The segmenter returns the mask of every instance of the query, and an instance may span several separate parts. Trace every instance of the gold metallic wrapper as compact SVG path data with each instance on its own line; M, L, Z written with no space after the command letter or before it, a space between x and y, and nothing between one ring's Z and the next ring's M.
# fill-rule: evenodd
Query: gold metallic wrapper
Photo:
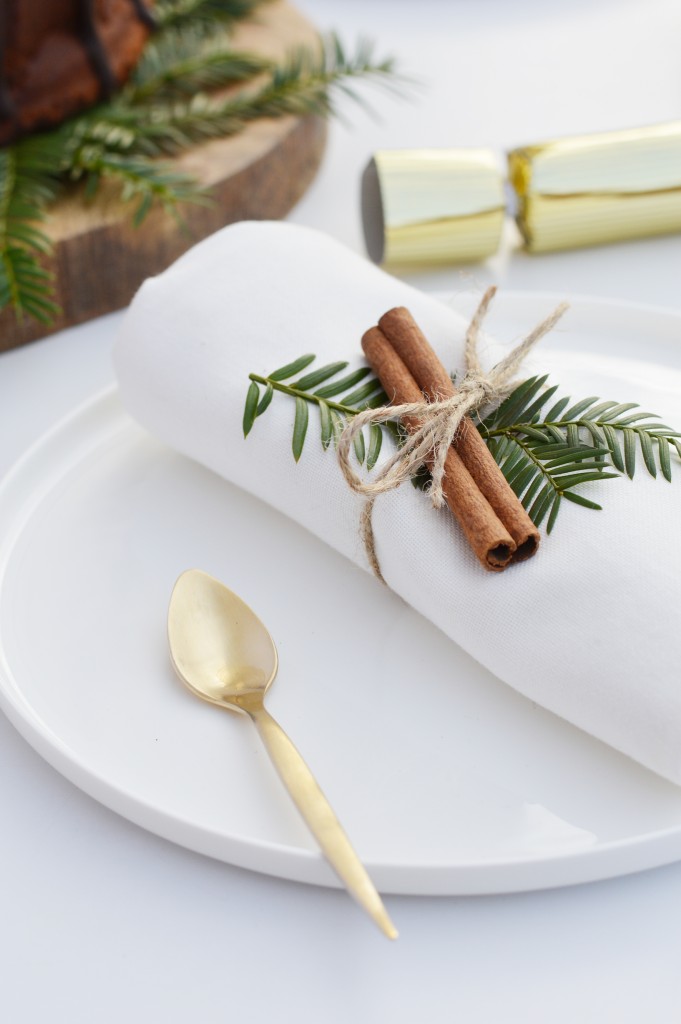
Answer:
M482 260L495 253L498 247L505 217L504 180L494 153L489 150L476 149L444 150L378 151L365 170L362 182L362 215L367 252L373 261L390 265L444 264Z
M681 122L644 128L564 139L516 149L508 154L510 182L518 197L517 222L528 249L534 252L550 251L681 231Z

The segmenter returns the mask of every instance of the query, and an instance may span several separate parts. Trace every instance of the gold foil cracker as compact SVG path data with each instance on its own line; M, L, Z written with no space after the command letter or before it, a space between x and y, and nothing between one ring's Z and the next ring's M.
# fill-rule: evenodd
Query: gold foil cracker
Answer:
M516 219L527 249L534 252L563 249L681 231L681 122L636 129L570 138L514 149L508 156L510 182L519 200Z
M505 216L504 180L494 152L483 149L424 150L378 151L365 170L362 182L362 211L366 244L370 257L377 263L404 264L470 262L484 259L493 254L498 247Z
M362 213L367 252L375 262L391 265L441 264L482 260L497 252L507 211L505 198L508 193L525 248L531 252L544 252L626 240L681 231L681 121L635 129L573 137L519 147L508 153L508 185L505 181L493 151L485 149L441 149L378 151L366 168L362 181Z

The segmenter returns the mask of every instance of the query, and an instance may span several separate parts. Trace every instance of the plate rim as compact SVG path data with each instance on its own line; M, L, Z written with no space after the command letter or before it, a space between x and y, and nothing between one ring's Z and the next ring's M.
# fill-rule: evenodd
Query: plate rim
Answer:
M89 796L149 832L201 854L241 868L304 883L338 888L342 886L320 852L268 840L225 834L158 808L89 767L81 756L51 729L32 707L17 684L3 646L0 623L0 708L25 740L57 771ZM604 842L573 851L452 863L404 864L376 864L367 859L366 865L382 892L409 895L482 895L534 891L614 878L681 860L681 820L675 825ZM79 403L32 442L0 479L0 524L5 525L9 498L9 528L0 535L0 594L4 588L7 567L24 522L61 477L84 456L135 422L118 400L118 386L113 382ZM633 310L681 325L681 312L670 307L573 294L566 299L574 306L606 308L609 313ZM37 474L37 486L24 487L36 463L48 457L52 448L62 449L70 431L78 430L94 415L99 430L88 433L79 454L61 450L62 460L46 478ZM558 292L506 290L498 293L497 304L563 301ZM441 298L452 307L479 294L479 290L465 289ZM273 854L278 863L275 870L270 862ZM656 339L666 347L667 338Z

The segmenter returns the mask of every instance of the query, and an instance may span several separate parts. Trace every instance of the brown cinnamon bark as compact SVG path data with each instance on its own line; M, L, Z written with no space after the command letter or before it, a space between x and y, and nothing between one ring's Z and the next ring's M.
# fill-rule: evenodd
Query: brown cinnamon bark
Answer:
M537 550L540 537L539 532L505 478L473 422L468 417L463 420L455 442L456 449L476 484L514 540L516 547L511 560L515 562L531 557ZM415 380L422 392L431 399L451 397L457 393L451 378L408 310L403 307L398 307L386 313L379 321L380 328Z
M478 487L455 450L451 447L446 457L443 491L448 506L460 525L473 551L484 567L491 571L501 571L509 564L516 547L514 540ZM380 380L387 395L396 404L422 401L423 395L412 375L379 328L375 327L367 331L362 338L362 347L369 363ZM417 417L402 420L410 432L417 430L420 425Z

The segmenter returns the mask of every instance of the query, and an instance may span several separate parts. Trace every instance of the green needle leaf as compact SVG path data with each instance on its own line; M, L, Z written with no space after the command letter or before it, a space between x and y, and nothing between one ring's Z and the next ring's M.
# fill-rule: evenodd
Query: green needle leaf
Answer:
M654 477L657 475L657 468L655 460L653 445L649 436L644 431L638 432L639 440L643 456L644 462L649 473Z
M581 441L579 430L579 427L573 423L567 425L567 440L570 445L575 446L580 445Z
M526 473L528 469L535 469L534 465L530 462L529 462L524 452L521 457L515 464L512 471L505 475L510 486L513 488L518 480L522 478Z
M291 377L298 373L312 363L316 357L314 354L307 354L269 374L270 381L281 381Z
M561 443L565 444L565 437L559 428L552 424L547 423L545 426L547 431L553 438L557 443Z
M671 482L672 476L669 443L665 438L660 437L658 440L658 448L661 471L666 480Z
M552 459L546 462L546 468L552 470L565 465L586 460L590 460L601 455L609 454L609 450L607 447L599 448L594 448L590 446L585 446L580 449L569 449L567 453Z
M379 457L382 445L383 435L383 431L380 425L373 423L370 428L370 441L366 463L368 471L373 469Z
M514 422L516 418L523 419L523 411L541 389L547 380L547 376L530 378L521 384L504 400L496 411L489 419L494 421L495 426L507 426Z
M330 409L330 412L334 431L333 440L334 446L337 446L341 435L346 425L346 421L342 414L340 414L336 409Z
M591 436L594 446L601 449L598 456L602 455L609 454L609 450L607 447L607 443L603 431L599 425L589 420L581 421L584 428L588 431Z
M601 422L611 422L615 420L624 413L630 410L638 407L638 403L625 403L621 404L616 404L609 409L606 413L600 415Z
M319 407L321 430L322 447L326 450L330 447L334 439L334 427L330 409L324 401L319 401Z
M522 505L527 510L529 509L535 496L542 485L544 478L540 470L532 481L522 498Z
M573 421L577 419L592 405L599 400L597 396L592 396L578 402L564 413L561 422Z
M529 483L538 472L537 468L534 464L530 464L517 476L511 484L512 489L517 496L521 495Z
M567 474L578 473L583 473L587 471L593 471L602 475L604 470L607 468L607 464L602 462L596 461L577 460L576 462L572 463L563 464L550 470L552 476L559 481L562 487Z
M322 398L331 398L353 387L367 376L371 372L369 366L355 371L349 374L335 382L319 389L315 391L315 395Z
M388 398L386 393L382 389L361 405L361 408L375 408L382 407L388 404Z
M378 389L382 390L380 382L374 378L344 397L343 403L351 407L358 407Z
M346 361L329 364L300 378L291 385L297 390L305 391L314 388L347 367L348 363Z
M411 482L413 487L418 490L425 491L429 488L432 480L431 474L425 464L422 464L411 478Z
M366 452L364 436L361 430L355 435L353 442L354 450L359 463L363 464Z
M547 483L536 499L529 512L530 517L536 526L540 525L556 495L555 491L550 483Z
M305 400L300 397L296 397L296 408L293 435L292 444L292 449L295 461L298 462L302 453L309 420L308 406Z
M634 476L636 461L636 434L631 428L625 428L623 432L624 448L626 473L632 480Z
M621 449L616 432L612 426L606 424L602 427L609 446L613 465L621 472L625 472L625 467Z
M607 411L616 407L617 403L613 401L606 401L600 403L589 410L589 420L593 421L604 417L601 415Z
M625 417L618 418L617 423L620 425L630 425L646 419L659 419L659 417L652 413L644 411L640 411L636 413Z
M532 418L538 413L545 404L555 393L558 389L557 384L540 393L538 397L528 406L523 409L522 415L522 419L527 423L531 422ZM547 377L545 376L539 380L542 387L546 381Z
M515 442L509 453L504 460L501 466L505 476L508 478L521 461L523 460L524 454L523 448Z
M243 433L246 438L254 423L257 413L258 404L260 393L257 383L251 382L248 389L247 394L243 417Z
M552 532L557 517L561 502L561 495L557 495L553 503L546 528L548 535Z
M601 480L618 478L618 474L596 471L598 472L580 472L570 475L557 477L557 483L562 493L572 488L578 484Z
M562 412L568 405L570 401L570 397L563 397L545 414L545 420L549 422L558 420Z
M602 510L602 506L586 498L580 494L572 491L564 491L562 497L574 503L593 510Z
M274 392L274 390L271 384L267 384L264 394L257 407L256 413L256 417L260 416L261 414L265 412L272 400Z
M526 436L542 443L549 441L549 435L543 431L527 424L523 424L521 428L522 433Z

